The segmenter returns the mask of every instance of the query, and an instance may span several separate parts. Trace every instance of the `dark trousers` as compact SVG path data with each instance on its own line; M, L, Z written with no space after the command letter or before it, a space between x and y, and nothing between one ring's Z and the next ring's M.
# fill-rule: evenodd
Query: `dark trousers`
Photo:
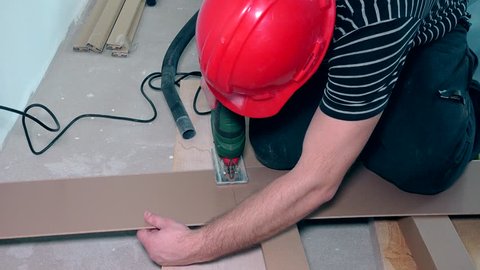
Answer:
M461 174L470 160L479 154L478 139L480 132L476 132L476 111L478 99L478 89L474 91L472 77L477 64L477 57L469 50L466 39L467 27L460 25L444 37L430 44L416 48L411 51L390 99L388 105L370 139L360 156L359 160L369 169L401 189L409 192L425 194L433 194L443 191L452 185ZM297 162L301 154L303 140L310 121L320 102L326 81L327 67L323 64L318 72L302 88L298 90L277 115L271 118L257 119L249 119L249 137L257 158L266 166L275 169L291 169Z

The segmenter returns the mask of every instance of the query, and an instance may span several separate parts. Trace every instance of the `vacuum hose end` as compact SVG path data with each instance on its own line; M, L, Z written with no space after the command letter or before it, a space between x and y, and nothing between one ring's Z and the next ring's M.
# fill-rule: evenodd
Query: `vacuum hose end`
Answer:
M196 134L196 132L190 119L188 116L182 116L175 120L179 131L183 138L185 139L189 139L193 138Z

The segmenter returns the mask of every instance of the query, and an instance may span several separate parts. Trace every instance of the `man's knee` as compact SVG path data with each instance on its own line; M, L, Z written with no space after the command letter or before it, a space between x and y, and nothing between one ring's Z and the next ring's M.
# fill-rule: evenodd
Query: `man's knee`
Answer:
M424 194L433 194L441 192L451 186L460 175L472 157L473 147L475 141L476 127L475 115L469 91L469 85L472 71L475 67L475 60L468 52L466 45L449 54L439 49L450 46L443 44L463 39L464 32L459 32L456 36L434 45L417 50L416 56L421 58L412 58L408 61L379 124L362 154L362 159L368 168L405 191ZM440 72L430 65L437 63L447 63L452 61L452 65L448 65Z
M258 161L268 168L279 170L288 170L293 168L296 164L301 154L301 144L299 148L294 146L285 141L279 140L278 136L275 140L263 134L260 135L256 135L250 136L250 141L256 157Z
M474 146L475 125L475 121L474 117L470 117L466 130L459 130L456 140L452 140L456 136L447 136L450 140L442 140L442 134L437 134L438 139L433 142L427 142L423 140L407 139L399 144L399 141L381 140L370 144L363 152L361 158L366 167L404 191L421 194L435 194L443 191L450 187L460 176L471 159Z
M366 167L400 189L404 191L412 193L430 195L442 192L452 186L463 172L468 162L463 163L456 166L447 167L428 164L410 164L410 167L406 166L402 168L390 168L384 164L380 165L368 162L364 162ZM396 167L396 164L391 164L391 167Z

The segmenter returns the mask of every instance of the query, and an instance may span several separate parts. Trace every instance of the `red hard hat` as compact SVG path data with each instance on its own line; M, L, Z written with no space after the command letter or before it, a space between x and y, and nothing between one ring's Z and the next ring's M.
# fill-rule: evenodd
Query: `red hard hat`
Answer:
M201 70L203 75L203 85L225 106L238 114L255 118L268 117L277 113L297 89L305 83L317 69L322 61L330 43L334 27L336 6L334 0L204 0L197 21L196 38Z

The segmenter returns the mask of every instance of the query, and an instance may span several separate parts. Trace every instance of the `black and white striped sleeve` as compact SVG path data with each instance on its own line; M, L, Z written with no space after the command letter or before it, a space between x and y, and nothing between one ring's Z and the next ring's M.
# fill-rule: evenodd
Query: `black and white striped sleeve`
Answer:
M360 120L369 118L378 114L383 111L403 65L406 57L413 44L413 40L419 26L419 20L411 17L387 20L363 26L344 35L333 43L333 49L329 63L328 80L320 107L323 112L332 117L344 120Z

